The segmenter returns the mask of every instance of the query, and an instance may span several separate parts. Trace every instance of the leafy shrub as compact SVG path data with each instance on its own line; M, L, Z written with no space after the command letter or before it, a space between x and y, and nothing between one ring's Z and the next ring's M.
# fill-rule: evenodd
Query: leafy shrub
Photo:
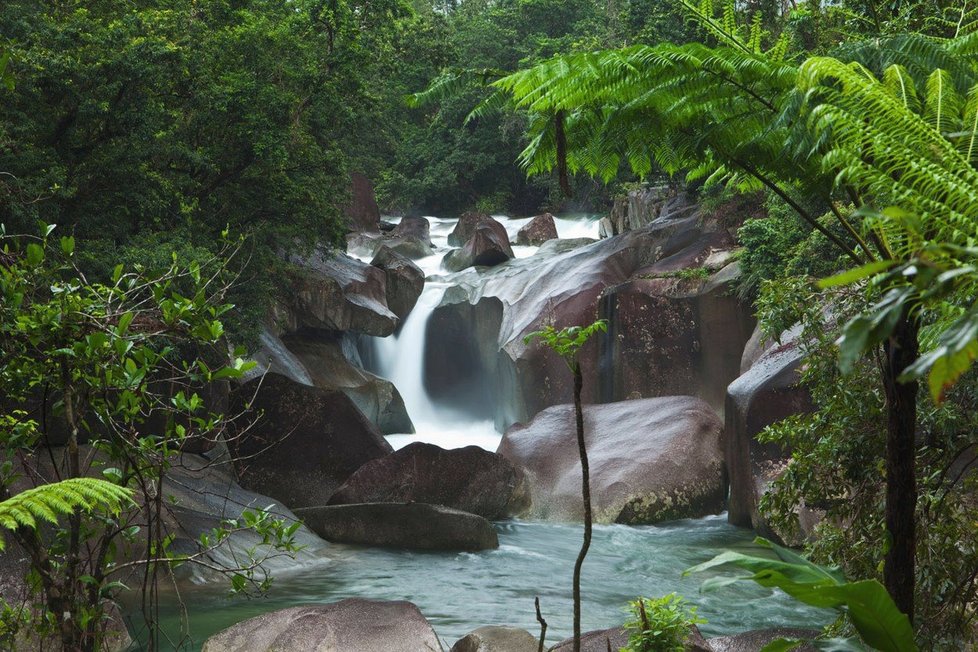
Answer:
M696 606L688 606L682 597L673 593L657 598L640 598L630 603L632 619L624 624L629 633L628 645L619 652L682 652L694 625L707 622L696 616Z

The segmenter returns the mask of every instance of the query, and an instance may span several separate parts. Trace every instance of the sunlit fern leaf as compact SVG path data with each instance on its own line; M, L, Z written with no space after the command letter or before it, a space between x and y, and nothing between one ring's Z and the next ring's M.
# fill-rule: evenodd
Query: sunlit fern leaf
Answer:
M29 489L0 502L0 526L10 530L15 530L21 527L36 528L40 521L56 523L59 516L72 514L75 510L90 511L98 509L114 513L132 502L132 491L104 480L88 478L74 478ZM4 549L6 541L0 536L0 550Z
M924 106L924 116L940 133L950 133L958 130L959 125L958 120L961 113L961 99L956 90L951 76L945 69L935 69L927 79Z
M892 64L884 70L883 80L884 86L900 100L908 110L917 113L920 109L920 102L916 92L914 81L907 71L906 68L898 64Z

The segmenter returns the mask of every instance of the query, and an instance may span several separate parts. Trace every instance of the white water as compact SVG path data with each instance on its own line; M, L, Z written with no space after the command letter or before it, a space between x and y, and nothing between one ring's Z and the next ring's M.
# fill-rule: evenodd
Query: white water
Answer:
M393 448L397 449L416 441L431 443L447 449L476 445L492 452L498 448L501 437L491 420L475 420L471 416L433 403L423 386L425 333L428 320L439 304L445 292L459 275L466 275L469 281L479 270L468 269L458 273L447 272L441 266L442 259L452 248L446 242L458 219L429 217L431 238L434 248L433 255L414 261L426 274L425 287L416 305L396 335L373 339L375 371L392 382L401 394L416 432L412 434L393 434L386 437ZM558 237L566 238L598 237L598 224L593 215L575 214L555 217ZM505 227L512 243L516 241L517 232L533 218L512 219L502 215L494 215ZM512 246L515 258L526 258L536 253L538 246Z

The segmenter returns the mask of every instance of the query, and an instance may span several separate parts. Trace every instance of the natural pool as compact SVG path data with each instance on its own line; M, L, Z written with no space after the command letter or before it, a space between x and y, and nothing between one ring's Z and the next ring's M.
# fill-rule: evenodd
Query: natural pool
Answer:
M324 563L279 576L266 599L230 599L218 587L200 587L185 596L194 643L186 649L197 650L206 637L234 623L266 611L304 603L330 602L352 597L412 601L433 624L447 651L459 637L481 625L494 624L518 626L538 634L533 603L535 595L540 597L543 614L549 625L548 645L570 636L572 627L571 572L581 542L581 525L510 521L498 523L500 549L478 553L430 553L330 544ZM682 570L708 559L724 549L741 549L750 545L752 533L727 525L724 515L651 526L598 525L583 571L582 590L584 597L582 624L585 631L620 625L625 618L624 605L638 595L655 596L677 591L699 607L699 615L709 621L700 627L706 636L781 625L820 626L832 619L831 613L801 606L783 594L745 583L710 593L698 592L706 573L683 578ZM172 598L162 609L163 625L175 634L179 613Z

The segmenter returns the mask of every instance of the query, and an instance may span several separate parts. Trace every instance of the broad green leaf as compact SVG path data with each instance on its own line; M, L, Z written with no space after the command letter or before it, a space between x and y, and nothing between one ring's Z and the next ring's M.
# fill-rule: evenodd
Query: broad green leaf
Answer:
M825 289L844 285L848 285L872 276L889 269L896 265L898 261L890 260L875 261L827 278L823 279L818 283L819 287Z

